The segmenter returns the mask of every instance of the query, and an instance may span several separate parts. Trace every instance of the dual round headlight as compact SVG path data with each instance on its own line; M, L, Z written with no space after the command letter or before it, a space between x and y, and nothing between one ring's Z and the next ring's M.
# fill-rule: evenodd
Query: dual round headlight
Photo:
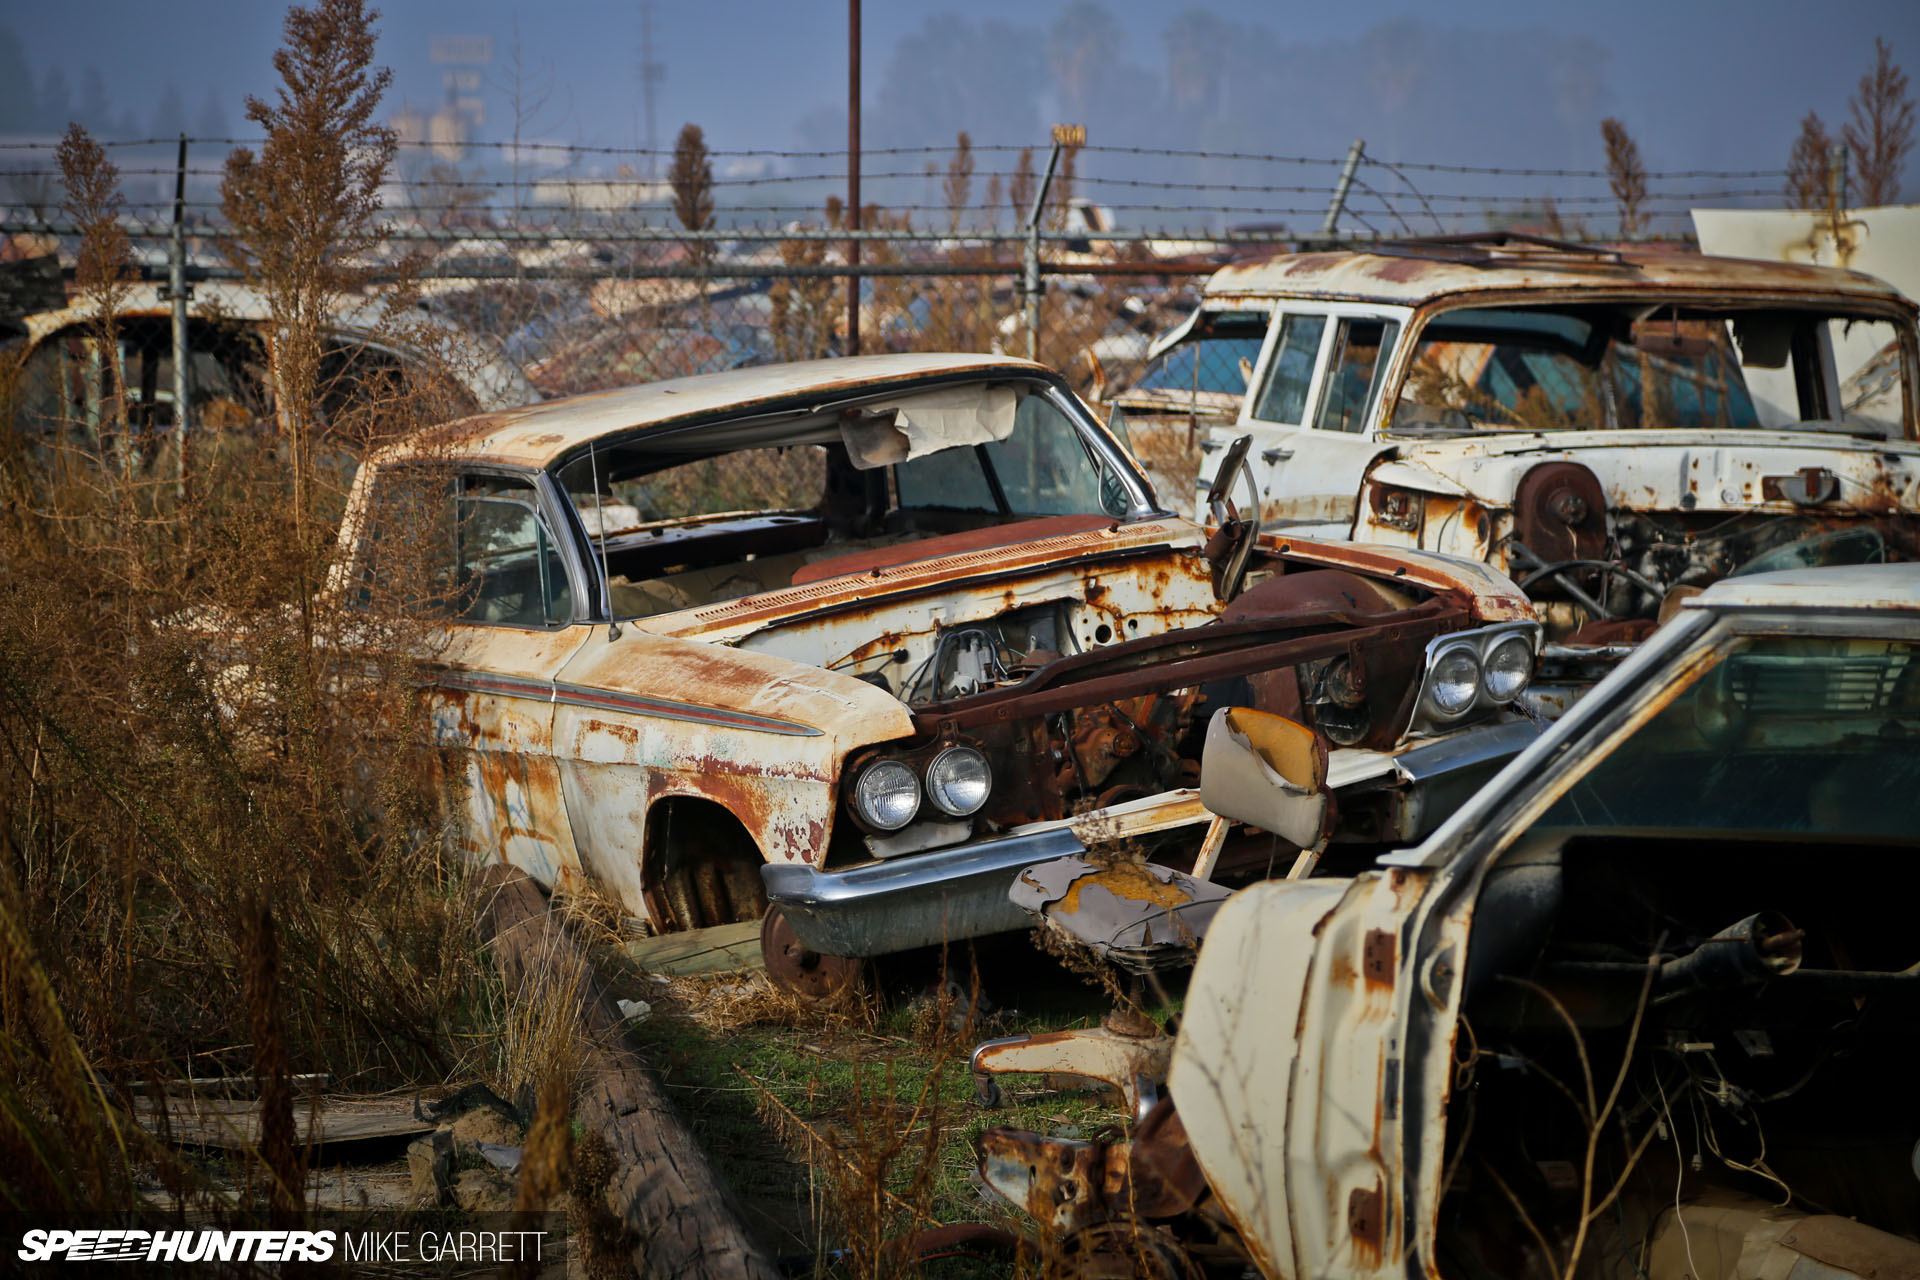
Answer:
M876 830L893 831L904 827L918 815L923 793L923 783L910 766L899 759L878 759L864 768L853 785L853 803L861 819ZM955 744L940 750L926 768L924 795L934 808L950 818L970 817L984 806L992 788L992 771L986 757L974 747Z
M1514 701L1526 689L1534 670L1534 647L1529 634L1516 632L1492 640L1475 642L1464 637L1442 648L1432 662L1427 678L1426 697L1434 712L1445 718L1461 716L1482 701L1503 705Z

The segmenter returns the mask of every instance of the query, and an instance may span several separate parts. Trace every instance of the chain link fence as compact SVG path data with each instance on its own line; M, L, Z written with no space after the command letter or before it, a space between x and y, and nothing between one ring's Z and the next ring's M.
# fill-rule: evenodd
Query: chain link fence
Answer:
M862 186L874 199L849 231L838 155L786 152L712 152L711 225L692 232L676 220L674 187L647 175L665 170L667 156L615 147L404 148L386 196L386 241L374 268L407 266L432 311L489 340L547 397L769 362L834 356L849 351L849 280L858 280L860 352L993 351L1032 356L1062 371L1089 400L1187 392L1189 405L1237 399L1258 340L1257 326L1148 361L1151 341L1191 312L1206 277L1227 263L1305 246L1502 227L1572 238L1617 238L1623 222L1680 240L1693 204L1779 203L1784 172L1646 173L1644 200L1624 219L1605 170L1507 169L1375 160L1359 144L1343 158L1062 146L892 150L868 154ZM178 139L112 144L128 200L127 225L143 275L164 281L175 253L200 294L189 307L196 325L218 327L215 283L235 278L220 248L219 157L245 139ZM70 267L74 249L51 147L0 147L0 228L12 259L54 252ZM237 332L193 363L199 423L216 427L226 399L258 418L259 356ZM128 324L123 343L129 389L154 381L146 402L155 427L168 425L165 322L157 314ZM1166 443L1165 473L1178 476L1197 458L1191 412L1184 438Z

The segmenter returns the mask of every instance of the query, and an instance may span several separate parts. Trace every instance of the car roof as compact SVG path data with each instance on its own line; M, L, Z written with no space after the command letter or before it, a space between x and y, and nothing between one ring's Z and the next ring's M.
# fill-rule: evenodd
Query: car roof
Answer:
M1205 285L1205 304L1229 307L1236 299L1292 297L1414 305L1446 295L1514 291L1682 290L1705 294L1814 295L1911 305L1894 287L1872 276L1840 268L1710 256L1675 250L1623 249L1568 244L1534 237L1499 234L1375 245L1371 249L1283 254L1221 269Z
M784 402L840 399L945 375L979 372L1055 377L1045 366L1015 358L984 354L890 354L775 364L684 377L540 402L519 408L483 414L422 432L390 450L388 457L425 456L543 469L593 440L669 427L720 415L736 416L775 409Z
M1765 609L1822 610L1870 610L1920 614L1920 563L1814 567L1726 578L1683 602L1686 608L1725 610Z
M328 328L429 363L464 386L483 409L503 408L537 400L540 394L521 368L501 352L494 342L425 305L397 320L390 319L377 299L349 298L330 312ZM205 322L213 319L257 325L272 324L271 302L263 292L248 285L225 282L204 282L194 285L189 308L190 320ZM70 326L92 323L98 305L81 295L64 307L21 317L30 344L38 344ZM173 309L164 285L153 283L128 283L120 289L117 318L167 318ZM410 327L423 325L425 333L409 334ZM423 339L427 349L415 344Z

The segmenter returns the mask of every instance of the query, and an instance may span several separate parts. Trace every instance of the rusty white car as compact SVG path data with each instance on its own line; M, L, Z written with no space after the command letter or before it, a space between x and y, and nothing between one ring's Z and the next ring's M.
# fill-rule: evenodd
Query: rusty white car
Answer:
M328 316L320 368L321 408L332 433L366 437L397 390L422 397L445 416L513 407L539 398L539 392L520 369L488 342L440 313L420 307L396 321L375 304L354 301ZM185 334L190 423L228 431L272 421L270 354L273 340L270 307L262 292L242 284L204 283L194 287ZM83 299L19 318L20 341L0 352L18 361L18 380L8 403L15 429L30 440L100 421L113 386L104 375L110 356L98 349L95 306ZM124 377L128 420L149 447L177 423L170 301L161 285L128 284L114 317L118 351L112 355Z
M1197 793L1201 738L1212 707L1237 702L1296 715L1332 741L1341 840L1367 849L1418 835L1532 736L1530 726L1500 720L1532 675L1538 627L1513 584L1483 566L1416 552L1263 538L1231 513L1211 532L1166 510L1127 454L1053 372L1025 361L976 355L897 355L745 369L557 400L454 422L375 457L355 480L334 586L377 608L400 581L380 557L429 531L441 614L433 665L437 734L465 778L464 838L476 858L509 860L549 885L587 877L660 931L760 920L773 974L798 991L829 996L852 978L861 957L1026 926L1005 891L1021 867L1079 850L1136 841L1189 861L1212 822ZM1274 859L1272 841L1242 837L1214 850L1221 875L1256 874Z
M1920 944L1903 884L1920 852L1920 565L1812 568L1729 579L1701 593L1425 841L1354 875L1260 882L1205 908L1210 917L1172 1051L1166 1092L1122 1143L993 1130L981 1138L986 1181L1062 1233L1065 1252L1154 1275L1378 1276L1636 1276L1651 1280L1920 1275L1920 1097L1911 1086L1920 1040ZM1073 1072L1115 1057L1105 1029L1049 1044L1049 1070ZM1221 807L1250 817L1305 802L1250 785Z
M1216 425L1206 446L1215 459L1238 435L1251 435L1262 522L1271 530L1442 552L1495 564L1528 592L1548 632L1548 668L1534 693L1551 713L1565 704L1547 691L1589 681L1689 593L1729 575L1802 565L1910 560L1920 553L1920 386L1914 303L1876 278L1838 268L1574 245L1507 233L1382 244L1364 251L1293 254L1223 269L1208 282L1197 320L1266 313L1265 339L1235 423ZM1207 491L1214 469L1203 463L1197 483Z

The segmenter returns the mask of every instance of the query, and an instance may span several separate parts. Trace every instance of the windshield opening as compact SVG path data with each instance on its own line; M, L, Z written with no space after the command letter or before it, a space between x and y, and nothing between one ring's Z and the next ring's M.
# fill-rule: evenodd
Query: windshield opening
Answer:
M1129 485L1099 451L1083 420L1037 384L986 381L895 386L884 395L610 443L570 461L557 475L589 539L589 570L607 576L607 606L616 620L644 617L780 589L843 571L886 548L1036 517L1078 515L1124 520L1134 505Z
M1652 306L1642 301L1615 305L1465 308L1441 313L1422 329L1386 429L1411 434L1618 429L1773 430L1811 426L1898 437L1903 428L1905 367L1895 327L1887 321L1809 311L1688 305ZM1842 390L1833 404L1823 369L1836 366Z

